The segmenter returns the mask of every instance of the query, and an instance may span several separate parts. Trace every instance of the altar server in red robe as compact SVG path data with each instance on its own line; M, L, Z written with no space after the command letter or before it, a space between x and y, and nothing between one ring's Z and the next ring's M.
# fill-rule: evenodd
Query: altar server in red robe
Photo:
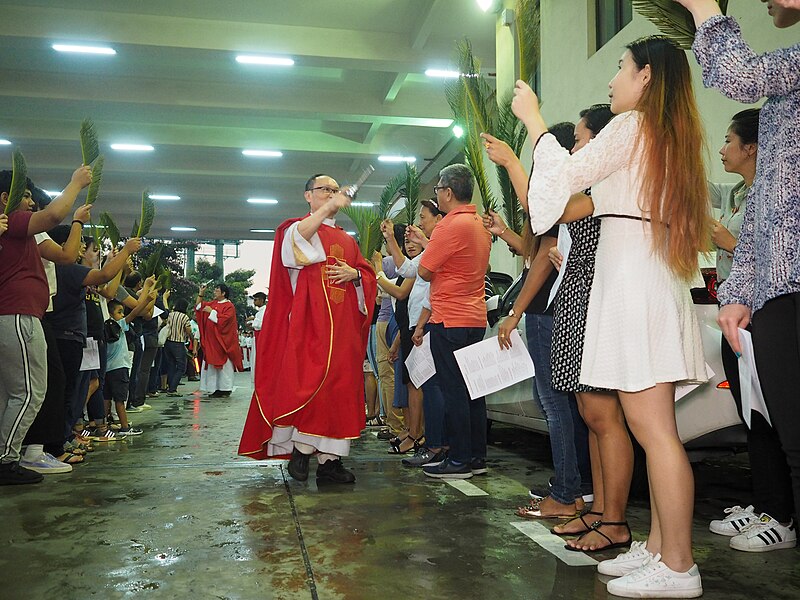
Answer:
M242 356L238 333L238 327L235 308L229 299L229 289L227 285L221 284L214 288L212 302L203 302L202 298L207 286L201 286L198 293L196 308L196 318L200 331L204 353L200 376L200 390L209 393L211 397L228 397L233 389L234 371L243 371Z
M319 464L316 473L318 482L354 483L356 477L342 465L341 457L349 454L351 440L358 438L365 425L364 389L362 368L377 289L375 272L362 256L354 239L334 224L334 217L339 209L350 204L351 198L341 191L333 178L320 174L308 179L304 194L311 211L305 217L286 220L276 231L272 263L269 300L262 328L268 333L258 337L255 389L239 448L239 454L258 459L290 455L289 474L296 480L305 481L308 476L310 456L316 452Z

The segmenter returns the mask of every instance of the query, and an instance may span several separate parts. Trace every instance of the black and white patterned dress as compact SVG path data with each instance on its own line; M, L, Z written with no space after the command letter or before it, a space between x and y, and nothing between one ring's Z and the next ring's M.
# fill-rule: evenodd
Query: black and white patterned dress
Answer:
M590 293L594 277L595 258L600 232L600 219L592 216L567 224L572 242L565 268L565 273L554 300L553 315L553 332L551 356L552 387L557 390L571 392L586 392L596 390L579 382Z

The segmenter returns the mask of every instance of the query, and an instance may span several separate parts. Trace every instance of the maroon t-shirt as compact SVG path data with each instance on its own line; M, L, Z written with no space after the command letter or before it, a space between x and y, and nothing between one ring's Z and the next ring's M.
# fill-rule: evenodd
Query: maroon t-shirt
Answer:
M28 226L33 213L25 211L15 211L9 217L7 230L0 238L0 311L0 315L12 315L19 314L35 316L41 319L46 311L49 301L49 289L40 254L34 237L28 235Z

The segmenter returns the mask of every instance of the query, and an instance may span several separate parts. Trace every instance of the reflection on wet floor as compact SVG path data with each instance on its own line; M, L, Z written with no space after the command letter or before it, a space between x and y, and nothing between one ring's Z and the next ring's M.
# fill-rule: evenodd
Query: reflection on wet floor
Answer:
M490 475L472 478L469 483L486 495L472 495L401 466L398 457L386 455L386 446L367 432L346 461L358 476L355 486L317 487L312 476L306 485L290 480L281 461L257 462L234 456L250 398L249 374L239 374L237 391L228 399L205 399L189 392L184 398L157 398L150 401L155 409L132 416L145 435L121 442L96 446L86 463L69 474L48 476L42 485L0 489L5 551L0 557L0 571L4 584L0 597L12 599L89 598L349 599L404 598L412 599L607 598L607 593L593 566L569 566L550 551L546 538L533 536L547 530L518 525L512 509L525 502L529 485L545 483L550 474L547 438L512 428L494 427L489 455ZM703 575L706 599L800 598L798 550L759 554L738 553L727 548L727 539L707 533L707 521L720 516L722 508L745 501L749 482L742 457L696 465L698 493L694 553ZM645 500L634 498L629 516L635 539L642 539L649 523ZM602 561L614 553L591 557Z

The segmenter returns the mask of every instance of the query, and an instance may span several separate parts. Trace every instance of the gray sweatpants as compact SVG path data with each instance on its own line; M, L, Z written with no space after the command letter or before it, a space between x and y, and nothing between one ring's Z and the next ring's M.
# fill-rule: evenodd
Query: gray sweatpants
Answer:
M39 318L27 315L0 315L0 463L9 463L18 461L23 440L42 404L47 388L47 348L43 330Z

